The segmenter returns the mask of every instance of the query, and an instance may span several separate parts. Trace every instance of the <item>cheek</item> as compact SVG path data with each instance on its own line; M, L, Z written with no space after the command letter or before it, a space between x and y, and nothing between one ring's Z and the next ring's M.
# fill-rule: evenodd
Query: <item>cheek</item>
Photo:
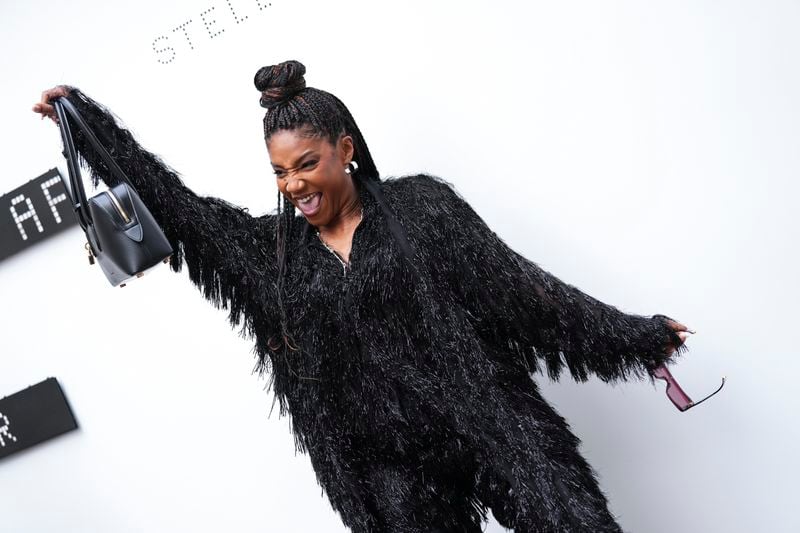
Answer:
M316 180L315 180L320 188L331 191L340 190L344 184L344 178L347 178L347 175L343 175L342 169L335 163L328 163L323 167L321 167Z

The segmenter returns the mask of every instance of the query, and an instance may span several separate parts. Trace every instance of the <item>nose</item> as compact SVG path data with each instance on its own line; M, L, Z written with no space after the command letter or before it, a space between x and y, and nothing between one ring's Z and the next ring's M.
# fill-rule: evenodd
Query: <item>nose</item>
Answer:
M297 193L301 192L304 187L304 181L300 178L295 178L289 177L286 182L285 189L288 194L293 195Z

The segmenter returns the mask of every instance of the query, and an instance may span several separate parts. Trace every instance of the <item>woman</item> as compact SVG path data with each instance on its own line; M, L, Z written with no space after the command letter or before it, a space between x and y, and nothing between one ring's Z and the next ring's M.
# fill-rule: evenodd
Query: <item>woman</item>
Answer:
M673 361L685 347L687 327L660 314L650 317L626 314L577 290L511 250L445 181L426 175L381 180L363 137L345 105L332 94L305 86L303 64L290 61L260 69L254 79L265 109L264 136L279 190L278 214L255 217L221 199L197 196L156 156L142 149L110 112L77 89L63 86L46 91L33 111L55 118L50 99L63 95L77 107L124 170L174 246L171 267L177 272L185 261L191 279L213 304L230 310L230 321L255 338L259 371L268 372L282 414L291 414L296 447L309 455L318 479L346 526L357 532L479 532L490 507L498 522L519 532L616 532L620 530L569 426L542 397L530 373L540 371L557 380L565 369L579 382L593 374L608 382L644 377L651 368ZM94 178L112 186L116 179L80 134L75 142Z

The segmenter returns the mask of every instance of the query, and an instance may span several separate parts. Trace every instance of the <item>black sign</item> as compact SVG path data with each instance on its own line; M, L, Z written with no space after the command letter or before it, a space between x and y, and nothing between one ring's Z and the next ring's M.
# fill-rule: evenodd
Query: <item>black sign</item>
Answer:
M78 427L74 417L61 388L56 379L51 377L44 381L0 400L0 458L29 447L74 429Z
M0 197L0 261L24 249L77 224L77 220L60 174L56 168L51 170L12 191Z

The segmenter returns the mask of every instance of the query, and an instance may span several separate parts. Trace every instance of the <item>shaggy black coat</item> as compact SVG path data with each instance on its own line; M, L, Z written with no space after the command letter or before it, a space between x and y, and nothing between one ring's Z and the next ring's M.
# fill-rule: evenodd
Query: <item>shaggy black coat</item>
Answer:
M319 482L346 526L357 532L480 531L489 506L500 523L522 532L593 532L620 531L566 421L543 399L531 374L539 371L556 380L566 370L579 382L593 374L608 382L646 377L648 369L673 360L685 348L662 314L650 317L627 314L568 285L510 249L446 182L424 174L380 181L384 199L406 231L415 256L408 262L387 227L387 216L370 193L356 180L365 216L353 235L350 264L346 269L303 218L290 235L284 294L287 324L297 346L284 344L277 308L276 215L251 216L246 210L217 198L197 196L158 156L144 150L108 110L74 87L69 97L130 179L175 248L170 267L178 272L185 262L191 280L214 305L229 310L230 322L254 338L258 370L268 374L282 415L290 414L296 447L309 455ZM76 145L95 182L117 182L83 136L77 134ZM669 356L664 351L668 343L680 348Z

